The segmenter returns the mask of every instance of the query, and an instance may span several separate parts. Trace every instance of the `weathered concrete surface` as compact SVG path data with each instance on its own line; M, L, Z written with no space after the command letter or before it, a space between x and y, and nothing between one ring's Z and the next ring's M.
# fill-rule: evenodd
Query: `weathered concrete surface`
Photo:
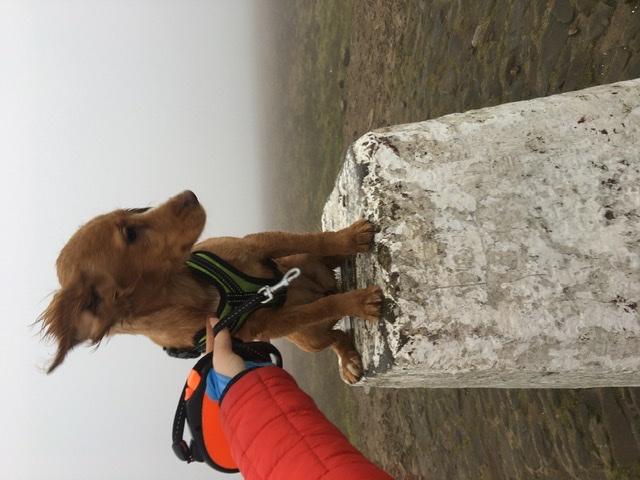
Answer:
M273 20L264 31L278 34L276 45L263 42L263 60L276 59L269 134L265 145L264 198L266 227L294 231L319 230L322 209L343 163L345 151L354 140L373 129L437 118L447 114L555 94L640 77L640 1L584 0L460 0L283 0L259 3ZM640 478L640 386L585 389L496 389L352 388L339 380L333 351L309 354L281 341L286 367L322 410L364 454L398 479L505 480L635 480ZM574 10L571 24L561 23L554 12L568 2ZM485 26L475 48L469 46L479 25Z
M374 255L360 257L344 281L383 286L388 302L384 321L375 327L360 321L350 322L367 372L364 384L398 387L572 387L640 385L640 94L640 79L530 101L514 103L366 133L352 146L323 214L323 228L336 230L365 215L381 227Z

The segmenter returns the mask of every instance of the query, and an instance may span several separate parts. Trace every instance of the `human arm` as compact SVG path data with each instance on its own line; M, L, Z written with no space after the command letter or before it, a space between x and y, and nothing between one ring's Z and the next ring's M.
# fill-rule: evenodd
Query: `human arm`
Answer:
M217 335L213 344L215 368L232 378L220 401L220 418L223 430L230 444L232 454L246 480L258 479L281 480L305 479L340 480L345 479L388 480L392 478L366 459L319 410L311 398L300 389L293 378L281 368L270 366L247 371L242 359L232 352L227 330Z

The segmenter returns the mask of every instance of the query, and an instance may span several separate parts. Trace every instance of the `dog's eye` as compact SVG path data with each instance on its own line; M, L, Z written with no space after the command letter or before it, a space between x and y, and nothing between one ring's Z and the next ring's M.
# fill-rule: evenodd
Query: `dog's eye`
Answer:
M135 242L138 237L138 231L135 227L131 226L125 226L123 229L123 233L125 240L127 244L131 244Z
M149 208L151 207L145 207L143 208L135 208L125 209L125 212L129 214L141 214L151 209Z

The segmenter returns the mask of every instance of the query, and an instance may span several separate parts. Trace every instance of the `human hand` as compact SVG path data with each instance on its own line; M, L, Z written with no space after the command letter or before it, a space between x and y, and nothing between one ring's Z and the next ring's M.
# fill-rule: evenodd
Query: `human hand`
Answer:
M230 332L226 328L221 330L214 338L213 331L213 327L218 323L219 319L215 318L209 318L206 324L206 348L207 354L213 350L212 361L212 367L207 377L207 395L214 400L220 400L232 379L244 371L250 369L274 364L271 362L265 362L246 360L234 352Z
M245 361L240 356L233 352L231 338L229 331L225 328L220 331L214 338L213 331L213 327L219 322L219 318L211 318L207 320L206 329L206 349L207 353L213 350L213 360L214 370L218 373L230 378L232 378L242 371L246 369Z

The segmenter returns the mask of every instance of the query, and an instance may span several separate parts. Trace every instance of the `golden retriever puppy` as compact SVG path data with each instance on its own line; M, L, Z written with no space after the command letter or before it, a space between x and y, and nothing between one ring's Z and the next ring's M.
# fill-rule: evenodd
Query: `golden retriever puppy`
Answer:
M275 278L293 267L300 267L303 273L288 286L286 297L275 306L257 309L249 314L234 335L245 341L256 339L265 340L286 336L305 351L318 351L330 346L338 356L341 377L348 383L355 383L362 375L361 359L346 333L331 328L341 317L350 315L373 321L379 320L382 297L381 290L374 286L338 294L332 269L346 256L368 251L373 241L374 227L364 219L340 231L302 234L275 232L252 234L241 238L225 237L208 239L196 243L204 227L206 215L195 194L186 190L156 208L119 210L96 217L80 228L62 249L56 264L60 288L40 318L45 336L55 339L59 348L47 372L59 366L72 348L84 342L98 344L105 336L120 333L143 334L162 347L178 349L193 347L195 337L204 327L206 318L217 313L222 302L233 303L235 297L199 275L187 263L193 252L209 252L232 272L249 281L273 283Z

